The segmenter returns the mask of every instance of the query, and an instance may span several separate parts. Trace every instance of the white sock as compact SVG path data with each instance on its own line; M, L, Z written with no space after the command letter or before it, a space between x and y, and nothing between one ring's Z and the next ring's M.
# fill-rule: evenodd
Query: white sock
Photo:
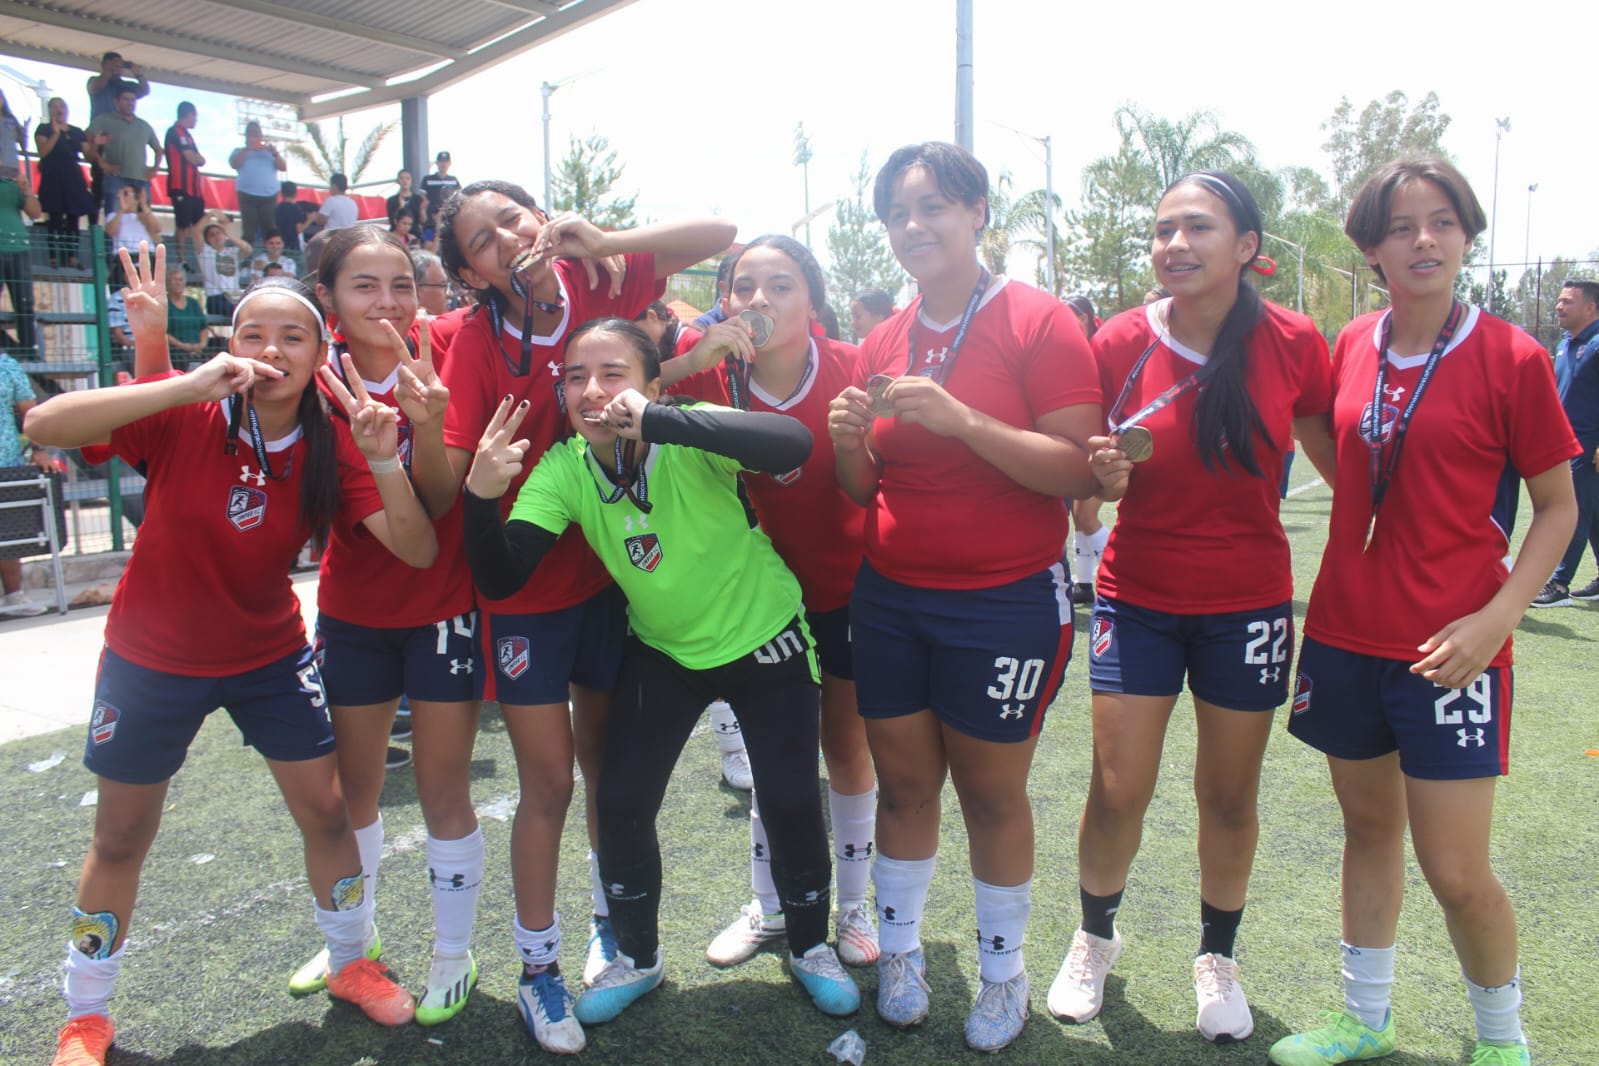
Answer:
M1073 579L1075 583L1087 585L1095 582L1100 558L1108 541L1109 526L1102 526L1099 530L1092 534L1085 534L1079 531L1074 533L1073 544Z
M1386 1020L1390 1004L1394 973L1396 947L1380 948L1356 947L1344 942L1341 946L1346 1009L1360 1018L1371 1029L1381 1029Z
M998 886L973 878L978 938L980 973L983 980L996 983L1010 980L1023 970L1024 963L1022 949L1031 909L1031 879L1017 886Z
M434 955L458 956L465 954L469 948L485 861L485 849L483 836L480 827L467 836L453 840L440 840L429 835L426 842L426 854L434 913Z
M560 917L557 912L550 926L541 930L527 930L517 918L513 918L513 936L524 966L544 968L557 963L561 941Z
M834 840L836 881L835 906L840 912L865 903L874 847L876 799L875 789L856 795L846 795L829 788L829 811Z
M1508 1043L1525 1043L1519 1012L1522 999L1520 970L1518 966L1515 976L1506 984L1490 988L1479 986L1463 976L1468 989L1468 997L1474 1012L1478 1040Z
M745 751L746 746L742 736L741 728L732 708L726 701L718 699L709 704L708 708L711 724L720 751L723 755Z
M750 853L752 891L764 914L769 916L781 913L783 909L771 872L770 845L759 811L757 794L752 791L751 798L750 825L751 848Z
M878 853L873 865L872 874L876 895L880 950L885 953L905 953L921 947L919 929L927 892L933 879L936 856L920 860L899 860Z
M384 842L384 830L381 813L378 818L368 826L354 829L362 870L365 895L368 900L376 901L376 889Z
M592 912L596 917L609 917L609 912L608 900L605 894L603 881L600 876L597 855L591 848L588 854L588 862L591 881L591 890Z
M105 959L93 959L69 942L63 984L63 993L67 1002L69 1019L96 1014L109 1017L108 1002L113 993L124 956L125 945Z
M325 938L329 954L329 972L335 974L364 956L375 909L374 901L368 896L364 896L359 904L346 911L325 910L318 905L314 905L315 919Z

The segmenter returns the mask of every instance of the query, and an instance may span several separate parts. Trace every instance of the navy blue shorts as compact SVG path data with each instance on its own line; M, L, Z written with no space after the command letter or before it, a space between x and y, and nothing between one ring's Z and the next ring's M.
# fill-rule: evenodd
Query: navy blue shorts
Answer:
M825 673L841 680L854 681L854 669L851 642L850 609L847 605L828 612L807 612L806 617L821 669Z
M1492 666L1465 688L1451 691L1409 671L1411 663L1334 648L1306 637L1301 651L1288 729L1291 734L1329 756L1349 760L1372 759L1398 750L1401 769L1409 777L1434 780L1465 779L1508 774L1508 748L1513 690L1513 669Z
M1089 638L1091 690L1095 692L1173 698L1181 692L1185 676L1195 698L1228 710L1271 711L1286 701L1295 638L1291 602L1247 611L1192 615L1167 613L1101 597L1095 603Z
M346 622L321 614L317 619L315 648L330 704L346 707L385 703L405 694L411 699L432 702L465 702L477 698L479 645L476 637L477 611L423 626L392 628L369 627Z
M1059 563L1013 583L986 589L956 590L919 588L892 581L862 562L850 606L858 705L864 718L891 718L930 709L944 725L979 740L1017 743L1039 734L1047 708L1057 693L1071 655L1072 619L1068 577Z
M559 611L529 614L490 614L489 627L498 701L502 704L533 706L569 702L569 684L610 692L618 680L627 628L625 598L619 588L613 584L582 603ZM484 682L476 685L476 695L482 697Z
M88 731L84 764L94 774L125 784L152 784L167 780L183 765L188 749L208 715L224 706L247 743L269 759L287 762L308 760L334 752L334 738L321 676L309 645L297 652L255 670L222 678L189 677L153 670L132 663L107 648L103 650L96 682L94 708Z

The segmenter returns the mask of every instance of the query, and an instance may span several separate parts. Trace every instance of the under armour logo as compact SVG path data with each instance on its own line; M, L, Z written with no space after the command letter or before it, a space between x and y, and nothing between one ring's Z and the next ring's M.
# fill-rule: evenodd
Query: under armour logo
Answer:
M1281 666L1271 666L1260 669L1260 674L1259 683L1263 685L1278 682L1281 676Z
M1398 404L1407 390L1403 386L1395 385L1385 385L1383 388L1383 393L1388 400L1394 403Z
M765 845L758 842L753 842L751 848L753 857L757 860L765 860Z
M927 353L927 365L931 366L943 364L949 353L949 347L938 349L929 349Z
M635 516L624 516L624 532L633 532L635 519L639 530L648 530L649 528L646 516L642 514Z
M253 480L258 487L264 486L266 479L264 471L252 471L248 465L243 465L241 469L240 482L248 483Z
M473 660L469 659L463 660L451 659L450 672L453 675L464 673L469 675L473 673Z
M997 934L990 938L983 937L979 929L977 938L980 944L985 944L989 946L994 953L1003 953L1005 949L1005 939L1003 935Z
M845 844L843 851L844 858L850 860L858 858L868 858L872 856L874 849L873 843L868 842L863 845L858 845L851 843Z
M550 370L553 377L560 378L562 373L560 365L555 361L551 361L546 364Z
M1000 719L1015 718L1020 719L1023 715L1025 704L1015 704L1003 703L1001 712L999 714Z
M805 893L804 900L805 904L814 904L819 900L820 894L818 890L810 890Z
M1485 729L1480 727L1473 730L1462 728L1457 730L1457 746L1464 748L1473 745L1480 748L1486 746Z
M429 866L429 877L430 885L437 886L441 884L454 889L464 888L465 877L464 873L457 873L447 877L439 877L433 868Z
M894 922L896 917L895 907L887 906L882 908L883 919L888 922Z

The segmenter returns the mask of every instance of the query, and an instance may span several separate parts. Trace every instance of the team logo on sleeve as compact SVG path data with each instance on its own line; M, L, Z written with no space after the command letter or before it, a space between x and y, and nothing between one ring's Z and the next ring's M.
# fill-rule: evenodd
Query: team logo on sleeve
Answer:
M1291 704L1291 713L1296 716L1307 712L1310 708L1312 696L1313 683L1310 677L1302 672L1297 674L1295 689Z
M267 497L264 491L239 485L230 487L227 503L227 518L239 531L248 531L262 524L267 506Z
M1368 402L1363 409L1359 423L1359 432L1362 439L1368 444L1380 442L1385 444L1390 441L1394 427L1400 413L1398 408L1392 404L1383 404L1381 410L1381 420L1379 425L1374 404Z
M508 678L514 680L526 673L530 665L530 642L526 637L518 636L500 638L497 643L497 660L500 671Z
M627 538L624 543L629 559L634 566L644 572L653 572L658 566L662 558L662 552L658 536L654 532Z
M95 701L90 727L91 740L96 745L102 745L113 739L120 717L120 712L114 707L102 701Z
M1093 619L1090 632L1090 648L1092 656L1096 658L1103 657L1110 649L1114 636L1114 624L1112 620L1106 617L1100 616Z
M794 484L802 477L802 468L797 468L786 473L769 475L772 479L785 486Z

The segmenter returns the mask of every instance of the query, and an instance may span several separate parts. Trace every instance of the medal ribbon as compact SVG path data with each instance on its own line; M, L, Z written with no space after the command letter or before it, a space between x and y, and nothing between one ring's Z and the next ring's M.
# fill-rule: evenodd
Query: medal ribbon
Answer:
M1453 339L1464 316L1465 305L1455 300L1431 350L1410 399L1393 425L1392 446L1385 454L1382 432L1387 355L1392 329L1392 311L1383 320L1378 334L1377 363L1369 425L1365 425L1370 466L1371 490L1371 511L1365 546L1370 547L1378 513L1395 474L1411 420L1428 386L1445 351Z
M957 357L979 305L992 276L986 266L980 266L980 276L961 318L954 338L948 352L935 372L931 366L923 371L922 376L931 378L935 383L942 385L952 372ZM917 314L913 314L907 333L908 356L905 374L910 375L916 361L915 342L915 333L920 301L919 296Z
M1218 363L1213 359L1208 359L1204 364L1182 381L1173 385L1131 416L1118 422L1135 384L1150 357L1166 336L1163 332L1153 340L1136 362L1109 413L1107 420L1112 436L1120 436L1201 384L1216 371Z
M611 479L614 486L608 495L604 495L603 503L614 504L626 496L630 498L642 513L650 513L653 507L648 498L647 478L642 462L638 462L633 472L629 474L629 468L634 467L638 442L618 436L614 443L614 475Z
M286 479L292 470L292 460L287 460L281 474L273 471L259 426L258 416L253 404L241 396L236 396L230 414L224 450L227 455L236 455L242 416L247 412L252 447L261 471L268 479L277 480Z
M749 397L751 393L751 367L749 362L730 354L724 361L730 405L736 409L743 411L749 410ZM806 364L799 382L783 403L787 402L804 389L815 368L808 350Z

